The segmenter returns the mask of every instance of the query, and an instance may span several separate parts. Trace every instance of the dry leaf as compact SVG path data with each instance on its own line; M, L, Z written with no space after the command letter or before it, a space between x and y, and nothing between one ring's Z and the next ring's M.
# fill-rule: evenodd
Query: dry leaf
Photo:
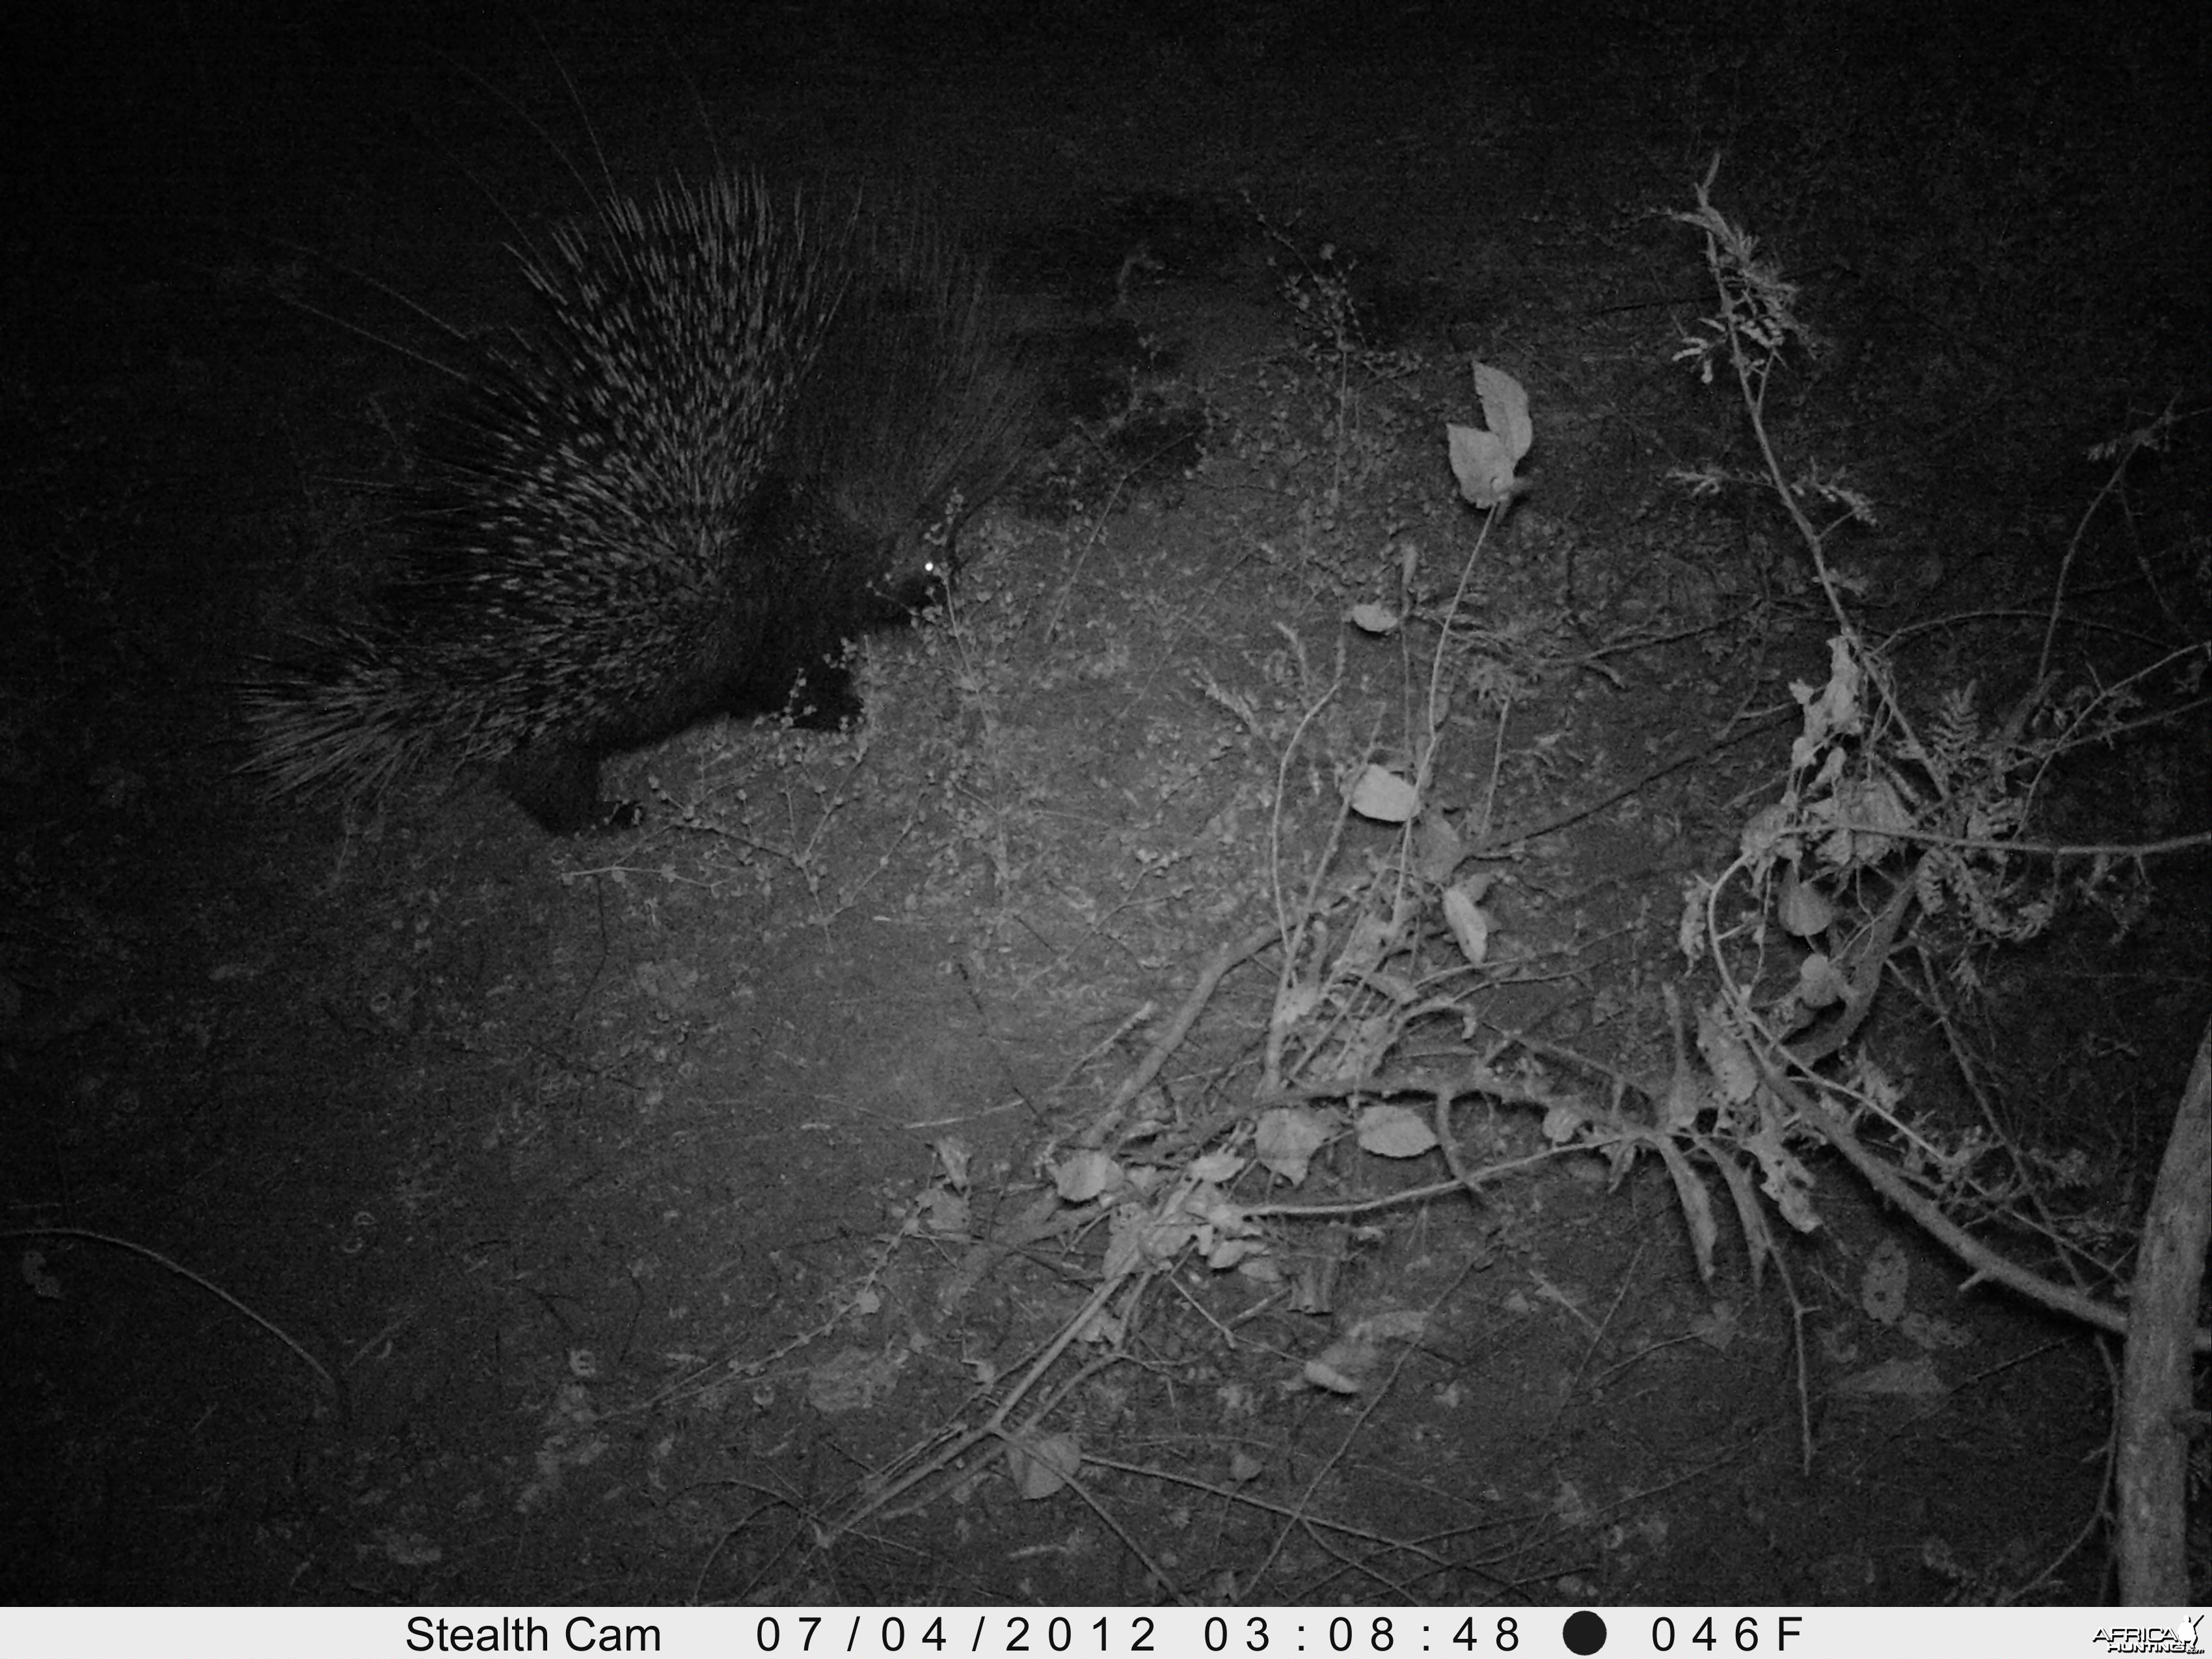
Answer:
M1364 768L1352 791L1350 803L1352 811L1375 822L1404 823L1415 816L1419 809L1419 793L1409 781L1371 763Z
M1401 1106L1387 1104L1367 1108L1358 1115L1357 1139L1363 1150L1379 1156L1399 1158L1422 1156L1437 1146L1436 1135L1426 1118Z
M1112 1158L1100 1151L1084 1151L1064 1160L1055 1168L1055 1189L1062 1200L1073 1204L1085 1203L1121 1182L1121 1171Z
M1515 465L1528 452L1534 440L1525 391L1510 374L1478 362L1473 371L1488 430L1451 423L1447 424L1448 453L1462 498L1480 508L1495 507L1510 499L1524 485L1514 473Z
M1008 1442L1006 1450L1008 1470L1022 1498L1034 1501L1054 1496L1079 1474L1082 1459L1077 1437L1065 1433L1047 1437L1018 1436Z
M1442 908L1455 939L1468 964L1480 967L1486 962L1491 923L1488 917L1468 890L1468 883L1445 888L1441 896Z
M1304 1183L1312 1157L1328 1139L1333 1129L1329 1119L1310 1108L1273 1108L1261 1115L1256 1127L1254 1149L1258 1160L1267 1169L1292 1186Z

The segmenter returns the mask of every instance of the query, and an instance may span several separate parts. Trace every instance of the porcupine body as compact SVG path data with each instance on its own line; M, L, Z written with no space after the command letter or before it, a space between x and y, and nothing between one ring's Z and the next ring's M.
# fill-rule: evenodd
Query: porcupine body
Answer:
M258 766L283 789L374 799L405 775L482 765L546 829L562 832L635 823L636 809L601 800L600 761L714 714L788 711L803 725L834 726L858 712L842 657L844 642L926 602L946 574L958 521L1007 481L1020 453L1027 411L1020 379L992 338L977 269L923 206L825 215L776 195L755 176L731 175L707 186L669 186L648 199L611 201L522 264L543 313L538 329L489 353L434 439L414 545L364 628L320 641L306 665L264 678L247 696Z

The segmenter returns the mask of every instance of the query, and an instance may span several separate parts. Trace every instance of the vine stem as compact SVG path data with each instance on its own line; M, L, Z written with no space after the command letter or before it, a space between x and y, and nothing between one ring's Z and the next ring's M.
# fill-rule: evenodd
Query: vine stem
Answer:
M333 1373L298 1340L282 1328L209 1279L157 1251L128 1239L88 1229L64 1226L42 1226L0 1231L0 1238L52 1237L73 1239L106 1245L139 1255L204 1290L265 1330L286 1346L315 1373L335 1403L343 1405L344 1395Z

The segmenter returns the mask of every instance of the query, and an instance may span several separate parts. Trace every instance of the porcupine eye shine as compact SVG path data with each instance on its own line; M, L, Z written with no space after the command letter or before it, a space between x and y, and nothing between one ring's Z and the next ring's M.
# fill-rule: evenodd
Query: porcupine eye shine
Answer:
M323 636L307 665L269 673L246 692L258 766L280 788L373 799L408 773L483 766L545 829L563 832L635 824L640 809L600 797L600 762L714 714L786 713L803 726L835 727L860 712L843 656L847 641L939 598L957 524L1011 477L1025 441L1030 394L989 335L976 268L926 212L906 204L859 223L847 212L813 214L742 175L605 204L521 267L544 311L538 330L484 361L428 469L434 483L410 562L364 628Z

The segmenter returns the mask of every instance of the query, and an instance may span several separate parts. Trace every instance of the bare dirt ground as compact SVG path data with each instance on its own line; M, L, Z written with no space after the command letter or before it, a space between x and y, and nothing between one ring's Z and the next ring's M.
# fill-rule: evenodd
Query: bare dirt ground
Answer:
M112 58L64 93L117 114L106 150L9 243L0 1006L6 1501L0 1587L15 1601L2092 1602L2107 1597L2114 1340L1970 1273L1755 1083L1733 1091L1731 1007L1779 1008L1814 953L1879 989L1823 1066L1866 1140L1976 1240L2111 1306L2208 1009L2205 399L2203 26L2144 34L1862 15L1782 38L1757 10L1576 8L1543 18L1263 5L621 15L376 42L206 27L178 71ZM383 537L434 375L292 304L404 333L363 272L471 329L525 315L493 207L537 227L611 173L617 188L709 167L720 154L842 176L921 177L988 234L1055 409L1030 474L974 528L950 612L865 646L866 724L840 735L723 723L619 762L614 781L651 809L635 834L553 841L478 780L410 787L373 818L267 799L243 778L230 691L252 653L331 603ZM1946 793L2011 800L1971 834L2166 851L1913 874L1891 846L1824 877L1819 931L1771 884L1715 887L1765 809L1815 793L1790 757L1834 668L1835 592L1931 740L1916 767L1873 725L1836 751L1923 824ZM1718 301L1691 210L1716 149L1715 203L1779 259L1820 343L1777 374L1765 430L1877 509L1825 543L1828 588L1770 490L1742 398L1676 357ZM1525 388L1534 439L1510 512L1485 514L1454 488L1443 428L1480 421L1474 360ZM2185 415L2123 476L2087 452L2170 404ZM1345 809L1369 767L1420 787L1411 822ZM1867 944L1900 889L1919 896L1892 955ZM2030 788L2002 727L2055 734ZM211 94L252 70L260 126ZM1717 890L1713 934L1686 922L1686 894Z

